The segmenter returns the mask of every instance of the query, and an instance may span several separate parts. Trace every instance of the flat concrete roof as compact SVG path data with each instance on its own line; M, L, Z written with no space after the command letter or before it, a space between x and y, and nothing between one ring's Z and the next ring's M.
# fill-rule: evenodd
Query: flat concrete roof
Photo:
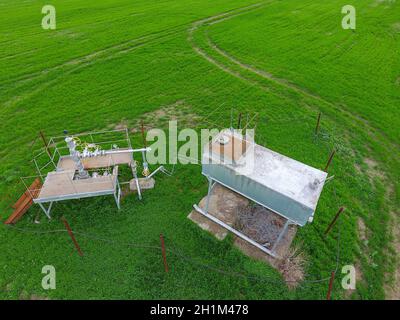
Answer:
M237 162L237 165L231 163L223 164L234 170L237 175L243 175L255 181L264 186L288 197L309 208L315 210L327 176L327 172L317 169L252 142L251 145ZM229 130L221 132L212 142L216 144L221 135L225 135L232 136ZM253 166L251 170L240 165L245 163L252 163ZM216 161L220 160L220 156L215 154L210 156ZM203 156L207 157L207 147L204 152Z

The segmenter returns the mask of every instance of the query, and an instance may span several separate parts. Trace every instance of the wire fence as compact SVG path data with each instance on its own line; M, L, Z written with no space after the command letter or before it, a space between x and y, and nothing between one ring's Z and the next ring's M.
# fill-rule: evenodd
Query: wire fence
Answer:
M167 245L166 252L198 268L205 268L211 271L224 275L224 276L245 278L250 280L261 281L278 284L282 284L283 280L280 280L275 277L261 276L256 276L248 275L245 270L237 271L221 267L200 261L199 257L194 257L183 252L183 250L177 247L174 240L168 236L164 235ZM97 241L121 247L131 247L141 249L147 249L161 251L163 246L159 245L156 245L132 242L124 242L115 239L75 230L73 231L74 235L78 235L90 240ZM40 235L49 234L67 233L67 229L40 230L29 228L23 228L12 225L8 225L9 228L18 232L28 233ZM335 270L327 270L328 273L337 272L340 264L340 228L341 222L338 222L336 244ZM316 284L330 281L330 277L318 278L309 274L297 285L304 288L304 284ZM221 260L218 263L222 264L225 262ZM285 282L291 282L290 280Z
M221 267L225 261L218 261L218 265L212 264L203 261L201 257L188 254L176 246L174 240L169 235L165 235L167 246L166 251L171 255L196 268L203 268L222 275L230 277L239 277L250 280L259 281L275 284L282 284L283 280L278 279L277 277L259 276L250 275L244 270L235 270L231 268ZM162 250L161 246L143 243L123 242L117 239L109 238L103 236L74 230L73 233L90 240L106 243L121 247L128 247L152 250L160 252ZM66 233L67 229L42 230L27 228L21 228L14 225L9 225L10 230L14 230L19 232L32 233L37 235ZM303 288L310 284L315 284L328 283L332 277L324 277L307 274L302 281L298 283L298 287ZM224 105L222 104L211 114L203 119L202 124L211 125L216 128L221 127L222 120L228 118L220 115L216 112ZM337 231L335 262L334 270L327 270L326 273L337 272L339 268L341 249L340 232L342 221L339 220L336 227ZM295 120L291 119L273 119L272 124L286 124L290 125L294 123L303 123L310 120L309 116L304 118ZM209 119L211 115L218 115L219 120L215 122ZM334 197L337 204L339 200L336 193L336 189L334 187ZM253 120L257 118L253 115L246 118ZM172 175L175 170L175 164L171 169ZM262 141L265 136L260 136ZM230 121L232 123L233 115ZM311 123L308 123L310 128ZM319 272L321 274L325 272ZM289 280L285 282L291 282Z

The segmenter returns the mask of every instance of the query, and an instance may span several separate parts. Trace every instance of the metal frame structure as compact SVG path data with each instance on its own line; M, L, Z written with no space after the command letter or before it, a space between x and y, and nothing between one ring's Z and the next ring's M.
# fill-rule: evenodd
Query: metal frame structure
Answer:
M69 153L65 155L61 155L63 150L68 150L68 147L66 146L64 141L66 137L64 134L63 136L59 136L51 137L48 142L46 146L41 148L41 151L32 158L39 176L43 178L43 171L51 164L53 164L55 170L57 169L61 158L66 156L70 156ZM113 148L113 145L119 142L125 142L127 145L127 149L132 149L131 142L129 136L128 127L123 129L110 130L76 134L72 136L77 137L88 136L92 142L98 145L110 145L111 149ZM95 142L94 136L105 134L114 133L119 133L117 132L123 133L124 137L123 139ZM41 156L47 154L49 160L44 166L39 166L38 160ZM143 148L142 156L144 161L146 160L145 153L145 148ZM59 159L56 165L55 159L58 155ZM54 152L49 151L50 148L54 148ZM61 143L63 143L63 146L57 146Z
M290 225L296 225L296 223L285 217L286 221L284 226L278 236L278 237L273 245L271 250L263 246L250 238L241 232L235 229L208 212L210 199L211 194L214 187L217 183L231 190L252 201L264 207L264 205L253 199L241 193L229 186L209 176L206 176L209 183L207 196L204 210L197 205L196 204L193 206L196 211L234 234L244 240L248 242L262 251L272 256L273 257L277 257L275 250L285 234L287 230ZM269 208L267 209L281 216L280 214Z
M94 192L79 192L61 195L53 197L45 198L34 198L31 192L31 194L34 203L38 204L45 214L50 220L50 213L54 202L57 202L67 200L80 199L99 196L112 195L114 196L117 207L120 209L121 187L117 175L109 176L115 178L115 183L111 189L102 191ZM23 177L22 180L26 186L24 179L31 178L35 178L39 176L33 176L31 177ZM45 206L46 203L50 203L47 209ZM112 179L109 180L112 181Z
M60 143L65 143L66 136L51 137L47 145L32 159L38 172L38 176L22 177L21 179L27 190L29 191L34 203L38 204L49 219L50 213L54 202L100 196L109 195L113 195L118 209L120 209L121 188L118 176L118 163L114 163L114 156L122 154L130 154L130 161L127 157L121 162L130 165L133 177L136 182L138 195L139 199L142 199L140 187L138 180L137 167L134 157L134 153L142 153L143 167L148 168L146 157L146 152L150 151L150 148L133 149L130 141L128 129L124 129L76 134L72 137L81 137L85 136L89 138L93 144L110 146L110 150L103 150L100 156L107 156L109 161L105 166L99 165L92 168L88 168L88 171L95 171L104 169L108 172L113 167L112 173L101 177L97 182L95 177L79 180L74 180L76 165L73 169L67 170L62 167L62 162L73 156L64 152L64 150L69 149L66 145L60 146ZM41 192L46 186L46 182L49 177L54 178L61 177L63 181L55 185L62 191L53 195L41 197ZM43 184L36 197L28 188L25 180L31 179L41 177ZM104 134L115 134L115 133L124 135L123 139L119 139L99 142L95 141L96 136ZM48 161L42 166L39 165L39 158L43 156L48 156ZM116 147L116 143L125 143L123 148ZM52 164L55 170L51 171L45 170ZM96 156L90 156L89 161L92 160L96 161ZM86 186L87 191L82 191ZM98 188L89 188L94 186ZM49 204L46 209L47 202ZM58 156L58 161L55 160ZM63 182L65 187L62 187Z
M303 198L301 203L299 199L293 199L287 195L279 194L282 190L286 190L287 184L286 180L275 182L276 190L272 189L271 185L259 186L261 180L253 174L249 176L241 176L240 171L235 171L236 163L234 150L235 140L237 136L232 127L230 131L222 132L213 139L205 148L203 152L202 174L208 179L208 191L204 210L197 205L194 205L194 209L201 214L227 230L273 257L277 257L276 249L286 233L290 225L304 226L306 217L311 222L318 199L324 183L326 179L326 173L323 172L294 160L275 153L263 147L257 145L252 141L241 135L242 139L245 144L249 143L251 149L254 153L257 148L258 157L262 157L262 153L259 152L259 147L271 153L271 159L267 158L259 158L258 162L263 164L256 172L263 176L263 173L259 170L267 170L264 166L271 166L270 171L279 170L280 175L289 179L290 175L298 172L300 179L294 181L298 183L291 191L296 190L301 192ZM285 223L270 250L269 249L209 213L209 206L210 198L213 188L217 183L254 202L285 219ZM232 157L231 162L225 162L224 158L214 162L213 149L212 144L217 142L228 143L219 135L229 134L231 140L230 147L227 144L227 150L231 147ZM286 208L294 208L299 211L289 212L285 211L284 206L278 204L283 201L287 203ZM321 178L321 182L317 179L313 180L311 184L305 184L311 179L317 177ZM267 175L263 179L271 180L275 175ZM240 158L242 160L247 157L246 150ZM308 202L312 203L311 208L304 205ZM225 151L222 151L221 157L226 156ZM279 165L271 160L275 157ZM259 179L258 183L251 179ZM273 197L266 202L267 197ZM309 192L309 194L303 194L303 192ZM206 161L213 161L210 163Z

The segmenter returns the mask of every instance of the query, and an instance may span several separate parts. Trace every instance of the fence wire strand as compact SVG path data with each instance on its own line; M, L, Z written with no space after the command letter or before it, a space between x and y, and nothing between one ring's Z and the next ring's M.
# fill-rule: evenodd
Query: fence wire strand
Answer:
M168 239L173 249L168 248L165 250L183 260L199 267L203 267L228 276L236 276L246 278L252 280L258 280L279 283L283 282L275 278L262 276L249 276L244 273L220 268L206 263L197 261L195 258L181 252L181 250L177 248L171 238L164 236L164 238ZM161 246L142 244L127 242L123 242L100 236L79 231L73 231L74 235L79 235L92 240L100 241L115 245L145 249L162 250ZM67 233L67 229L41 230L35 230L28 228L22 228L12 225L8 225L9 228L20 232L38 234L44 234ZM335 263L335 274L339 268L340 254L340 225L339 223L337 239L337 245ZM318 283L330 281L330 277L326 277L324 278L311 280L303 279L299 285L301 286L301 283ZM298 282L296 281L285 281L288 282ZM311 277L308 274L306 278Z
M244 270L239 272L232 269L231 270L206 263L198 261L198 257L191 256L181 251L181 249L177 248L174 241L168 236L164 235L165 239L168 240L169 244L172 248L166 248L166 251L181 260L189 263L193 266L200 268L205 268L212 271L226 276L247 278L245 279L281 284L284 282L297 282L299 281L280 280L275 277L261 276L256 276L245 274L249 272ZM124 242L106 237L79 231L73 231L74 234L91 240L98 241L123 247L128 247L161 251L163 247L156 245L152 245L129 242ZM30 228L22 228L12 225L8 225L9 228L18 232L29 233L41 235L48 234L67 233L67 229L41 230L37 230ZM340 265L341 247L341 234L342 222L340 218L337 224L336 250L335 259L335 265L334 270L329 270L329 273L333 271L337 273ZM330 276L321 278L311 279L312 275L306 275L304 280L300 281L298 284L299 287L304 288L304 284L316 284L330 281ZM279 119L267 118L269 125L303 122L312 118L305 117L301 119ZM210 124L216 127L221 127L220 121L218 124L210 121L210 116L218 114L217 110L225 104L221 104L216 110L200 121L204 124ZM335 187L333 187L333 193L337 204L339 202ZM173 174L175 170L175 164L170 171L165 169L168 173ZM265 137L262 135L259 137L263 140ZM188 157L187 159L194 160ZM325 239L322 234L322 239Z

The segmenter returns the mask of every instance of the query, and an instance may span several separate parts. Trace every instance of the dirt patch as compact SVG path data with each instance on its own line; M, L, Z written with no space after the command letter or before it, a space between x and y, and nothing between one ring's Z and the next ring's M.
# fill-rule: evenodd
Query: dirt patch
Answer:
M121 185L121 201L127 196L133 193L132 192L130 189L129 184L124 184L126 185Z
M121 200L128 196L132 194L137 194L137 188L136 181L135 179L131 179L128 184L121 185ZM145 190L152 189L155 187L155 179L151 178L147 179L148 178L138 178L139 185L141 190L141 193L145 192Z
M247 236L271 250L274 244L278 238L285 224L286 220L282 217L276 214L272 213L266 209L258 205L250 205L252 206L239 207L237 211L237 218L234 225L235 229L240 231Z
M368 166L371 169L373 169L377 167L378 165L378 163L373 159L369 158L365 158L364 161Z
M275 214L271 214L258 206L249 206L249 201L245 198L234 192L218 184L213 189L209 203L209 213L215 216L222 221L252 238L262 244L266 244L271 248L284 224L284 219ZM304 278L304 265L305 259L299 248L290 248L292 242L297 230L296 226L290 225L279 243L275 249L278 258L274 258L256 247L234 235L234 245L245 254L257 260L267 263L279 271L287 283L288 287L293 288ZM203 229L213 234L217 239L222 240L227 236L229 231L194 210L187 216ZM206 196L199 202L199 207L204 209L206 204Z
M361 265L359 261L356 261L355 265L354 265L356 272L356 283L358 283L362 281L363 281L363 273L361 267Z
M114 126L113 125L113 129L117 130L121 130L127 128L128 126L128 121L126 119L122 119L124 120L120 120L122 121Z
M391 300L400 300L400 230L398 226L398 218L399 214L391 211L392 223L392 232L393 240L392 244L393 248L397 254L395 258L396 265L396 269L394 272L392 280L390 285L385 285L385 291L386 299Z
M396 33L400 33L400 22L395 22L397 23L392 24L392 28Z
M154 188L155 184L155 180L152 178L138 178L138 183L141 190L152 189ZM131 179L129 183L130 189L133 192L137 192L137 186L136 181L135 179Z
M200 117L192 112L192 106L187 104L186 104L184 100L179 100L174 103L169 105L163 106L158 109L154 111L143 114L138 120L137 125L133 126L131 133L139 132L140 128L139 124L142 121L148 129L154 127L164 128L168 126L168 122L174 120L178 122L178 126L191 127L195 125L196 121L200 119Z
M289 288L295 288L304 278L304 269L306 260L304 254L299 247L293 247L288 249L286 253L279 262L278 269L282 274Z
M354 163L354 167L356 171L360 174L362 174L362 170L361 166L357 163Z
M364 162L367 166L368 167L367 172L368 175L371 179L378 178L382 180L383 180L386 178L384 172L382 172L379 168L378 164L374 159L370 158L364 158Z
M367 235L367 228L363 219L359 217L357 220L358 231L359 239L364 243L368 240Z
M378 165L378 164L374 159L370 158L364 158L364 164L365 162L370 170L375 170Z
M386 4L386 5L390 5L392 1L395 2L392 0L374 0L371 4L372 7L375 7Z
M72 39L77 38L81 36L81 34L68 29L64 29L62 30L57 30L52 32L51 35L51 36L56 37L63 37L70 38Z
M145 132L153 128L167 128L169 121L177 120L178 126L187 127L196 127L196 125L202 118L198 115L193 113L191 104L186 104L184 100L179 100L171 104L163 106L153 111L145 113L133 120L122 119L119 123L111 125L108 128L117 129L121 129L130 127L132 133L141 133L141 124L143 120Z
M47 297L45 297L33 294L29 294L26 290L22 290L20 294L18 299L21 300L51 300Z
M306 260L305 256L300 247L290 247L295 235L298 227L291 225L293 226L289 226L288 230L276 249L279 258L274 258L266 254L261 250L238 237L235 237L234 244L245 254L255 259L266 263L270 265L281 273L286 283L289 288L295 288L304 278L304 269Z
M30 298L30 300L51 300L47 297L46 297L35 295L31 295Z
M208 212L227 224L232 227L234 226L236 213L237 208L248 205L248 200L241 196L218 184L213 189L210 198ZM196 223L203 229L211 233L220 240L222 240L227 236L228 232L227 230L194 210L187 217ZM206 203L207 197L205 197L199 202L199 207L203 209L206 207Z

